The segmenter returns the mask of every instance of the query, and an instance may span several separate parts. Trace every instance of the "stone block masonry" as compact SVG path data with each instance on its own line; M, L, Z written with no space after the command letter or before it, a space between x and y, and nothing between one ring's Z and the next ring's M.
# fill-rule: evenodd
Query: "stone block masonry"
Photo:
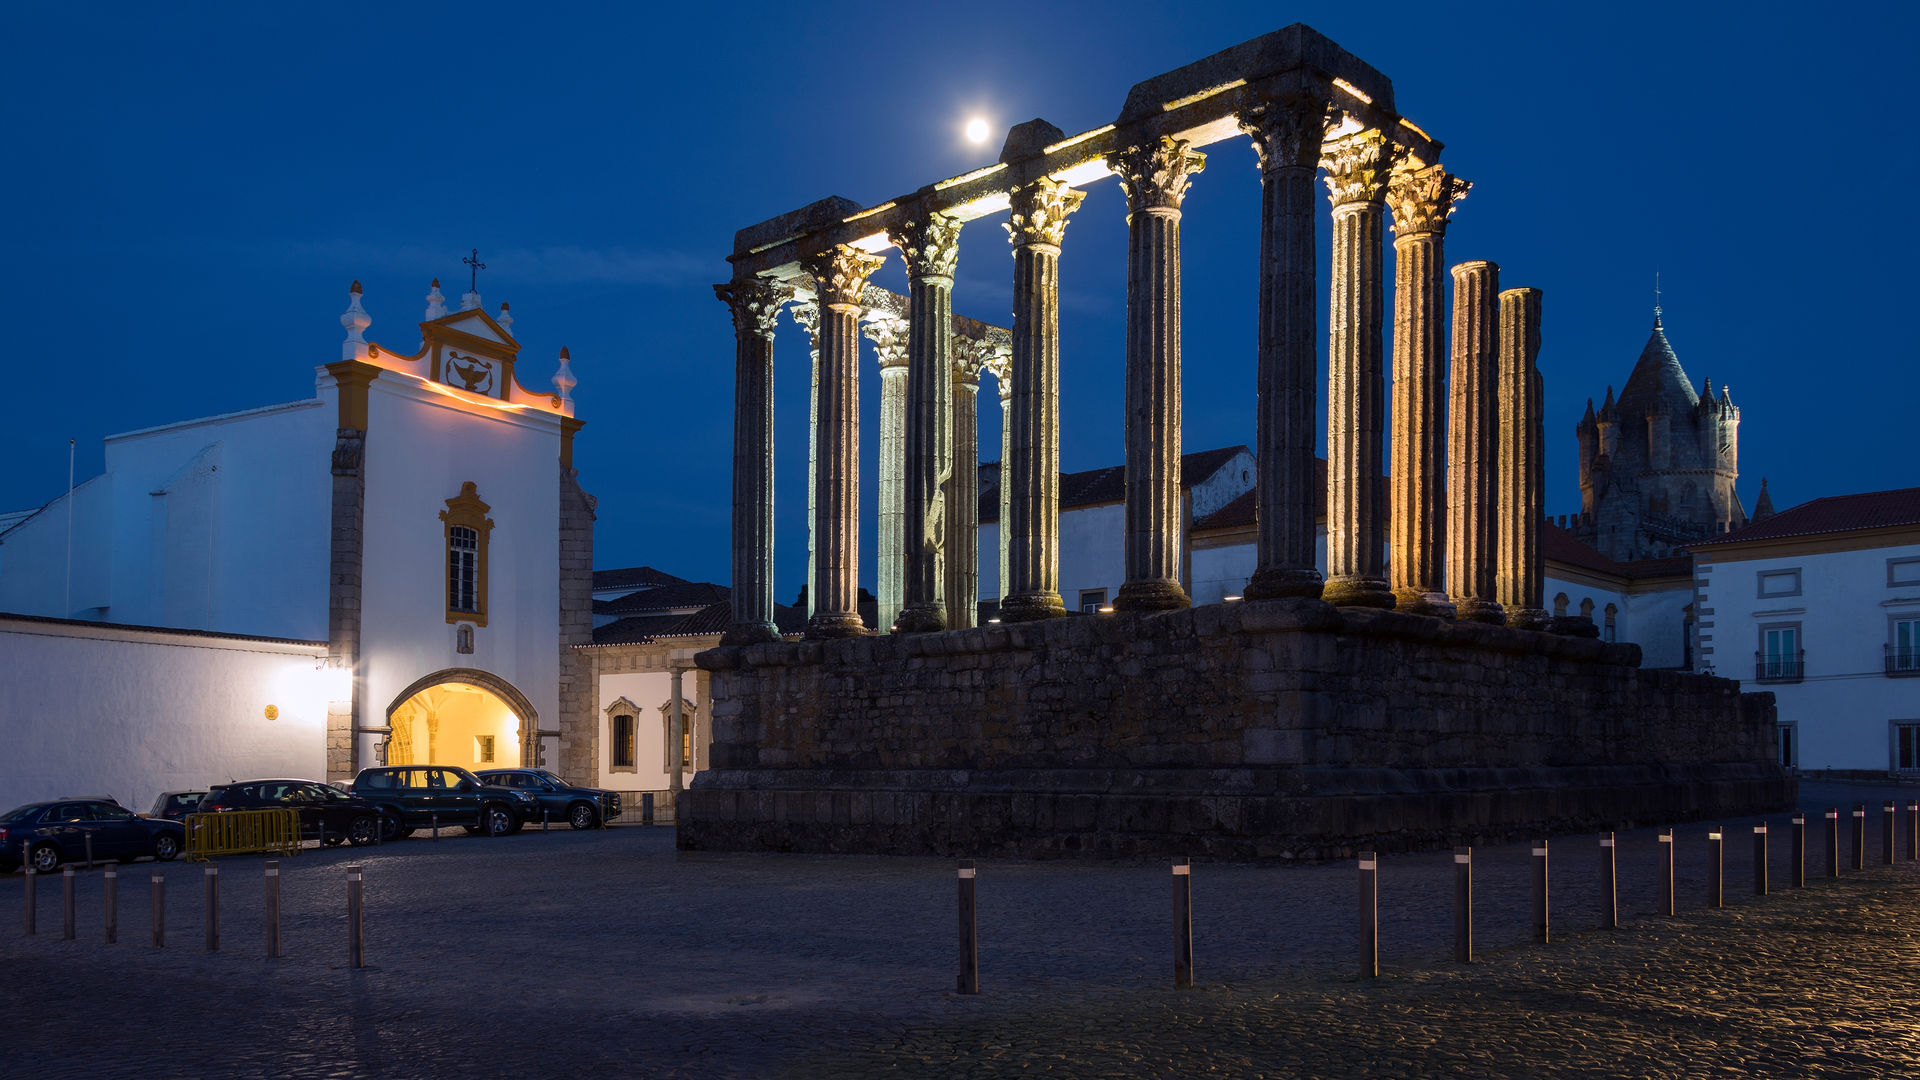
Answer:
M1773 700L1716 677L1639 669L1639 647L1294 598L1163 612L1075 618L920 635L718 647L697 657L711 674L712 764L682 797L677 828L681 848L711 850L854 851L905 854L1130 857L1186 855L1228 859L1330 859L1364 849L1396 851L1779 809L1792 803L1796 782L1773 763Z

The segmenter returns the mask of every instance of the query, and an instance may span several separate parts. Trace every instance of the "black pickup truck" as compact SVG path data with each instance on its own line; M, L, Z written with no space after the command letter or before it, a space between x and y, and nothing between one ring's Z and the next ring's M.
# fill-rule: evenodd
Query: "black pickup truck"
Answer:
M352 793L380 808L383 839L399 839L420 828L461 826L478 835L501 836L517 831L539 814L537 803L529 793L486 784L464 768L445 766L387 766L361 770L351 787Z

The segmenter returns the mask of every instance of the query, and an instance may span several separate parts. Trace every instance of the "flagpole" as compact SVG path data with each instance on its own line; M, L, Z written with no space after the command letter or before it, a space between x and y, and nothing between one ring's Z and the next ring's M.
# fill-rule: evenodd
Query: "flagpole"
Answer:
M72 552L73 544L73 516L74 466L76 440L69 438L69 484L66 501L67 505L66 554L66 577L62 616L69 619L72 615L71 598Z

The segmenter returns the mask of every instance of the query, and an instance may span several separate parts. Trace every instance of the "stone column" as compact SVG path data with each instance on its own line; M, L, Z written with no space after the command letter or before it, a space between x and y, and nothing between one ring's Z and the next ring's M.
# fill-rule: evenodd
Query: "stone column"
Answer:
M1447 467L1447 581L1459 618L1498 625L1507 621L1497 598L1495 533L1497 464L1495 440L1499 395L1497 343L1498 266L1488 261L1472 261L1452 268L1454 286Z
M683 750L685 723L683 693L683 679L684 669L676 666L670 669L671 680L670 717L667 752L669 790L676 796L683 788ZM676 821L678 816L677 799L676 800Z
M1544 567L1541 538L1544 493L1542 388L1537 366L1541 293L1539 289L1521 288L1500 292L1498 341L1500 414L1496 438L1499 459L1498 496L1499 501L1497 599L1504 606L1508 624L1523 629L1546 630L1553 618L1543 607Z
M1436 165L1424 167L1409 158L1394 168L1389 178L1388 197L1394 232L1396 283L1394 316L1393 381L1389 477L1390 579L1397 610L1452 619L1456 612L1444 589L1445 541L1441 486L1444 437L1442 406L1445 383L1443 241L1450 214L1471 185Z
M774 449L773 338L780 307L789 298L785 292L763 281L751 280L715 286L716 295L731 308L736 335L736 391L734 408L731 623L721 638L724 645L780 640L773 618L773 495Z
M1155 142L1114 152L1107 158L1127 197L1129 222L1125 421L1126 439L1125 580L1113 603L1116 610L1164 610L1188 607L1191 602L1181 582L1181 529L1180 206L1192 175L1202 170L1205 159L1185 141L1164 137Z
M952 468L946 491L945 595L947 602L947 627L957 629L976 626L979 588L978 487L979 466L977 397L985 345L975 341L958 339L954 343L954 360L951 371L952 430L951 434Z
M1243 593L1247 599L1321 595L1323 580L1316 563L1315 439L1317 364L1315 301L1314 179L1328 118L1328 97L1303 93L1265 103L1240 116L1240 126L1251 138L1261 168L1262 196L1258 324L1256 526L1256 568Z
M999 603L1003 607L1010 578L1009 564L1011 547L1010 520L1011 489L1008 479L1008 463L1010 459L1011 439L1010 419L1012 394L1010 375L1004 363L996 374L1001 423L1001 444L999 481L997 485L998 497L997 553Z
M863 323L863 331L874 344L879 361L881 381L880 442L877 481L876 592L877 606L876 631L889 632L902 606L905 566L904 531L904 510L906 459L904 436L907 407L908 352L904 325L894 318Z
M896 624L900 632L938 631L947 624L944 583L946 504L944 490L953 470L951 439L952 288L961 222L949 215L929 214L908 222L891 238L904 256L909 282L909 326L906 434L907 479L905 513L906 573L904 603Z
M811 364L808 429L807 496L806 518L807 532L806 600L804 613L810 620L815 608L815 596L813 586L816 574L817 550L815 534L815 522L817 502L816 471L818 456L820 369L819 326L819 306L816 300L794 304L791 310L793 318L808 334Z
M1003 458L1002 481L1010 495L1000 528L1008 538L1007 574L1002 583L1001 618L1008 623L1058 617L1066 611L1058 592L1059 500L1059 397L1058 261L1067 219L1085 197L1066 183L1043 178L1012 188L1010 221L1006 224L1013 248L1014 265L1010 416L1007 454Z
M1322 160L1333 209L1329 342L1327 582L1322 597L1334 604L1391 608L1395 600L1385 577L1384 550L1385 535L1380 503L1381 447L1385 387L1382 360L1382 210L1391 158L1390 148L1381 132L1369 130L1342 140Z
M814 525L818 550L814 578L809 591L815 610L807 625L808 638L834 638L867 633L857 608L859 427L858 370L860 297L868 278L883 261L843 244L805 260L805 269L814 277L820 305L819 340L821 359L818 456L814 467L817 495Z

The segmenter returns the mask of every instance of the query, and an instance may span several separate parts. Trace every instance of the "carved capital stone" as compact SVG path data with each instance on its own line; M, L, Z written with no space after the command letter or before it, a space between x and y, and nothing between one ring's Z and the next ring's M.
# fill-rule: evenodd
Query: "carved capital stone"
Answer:
M970 338L955 336L952 341L951 364L955 380L977 389L982 372L988 369L992 362L992 346L985 342Z
M1367 130L1342 140L1326 152L1319 163L1327 172L1325 179L1331 204L1335 210L1354 205L1380 205L1386 197L1389 175L1395 160L1395 149L1379 130Z
M780 309L791 297L790 291L760 279L754 279L713 285L716 297L731 308L736 332L740 335L755 335L769 339L773 336Z
M865 336L875 344L880 369L903 368L908 364L908 323L904 320L893 318L870 320L861 325Z
M1239 128L1250 137L1262 172L1291 168L1315 169L1320 161L1326 132L1336 117L1330 99L1319 95L1294 94L1280 97L1249 109L1238 117Z
M1395 233L1400 236L1420 234L1443 234L1456 203L1465 196L1473 184L1449 173L1440 165L1421 167L1410 162L1405 162L1392 170L1388 181L1386 198Z
M907 222L889 237L902 253L909 279L942 279L950 285L957 263L959 233L963 223L951 215L935 213Z
M819 308L817 302L807 301L795 303L791 309L791 314L795 321L799 325L808 333L810 338L817 339L819 322Z
M868 278L885 263L881 257L868 254L844 244L840 244L803 260L803 267L815 280L820 302L831 309L857 312Z
M1205 155L1191 149L1190 141L1163 136L1157 142L1129 147L1109 154L1106 163L1116 174L1128 200L1129 214L1145 211L1178 211L1192 177L1204 169Z
M1011 243L1016 247L1040 245L1060 248L1068 217L1083 201L1085 194L1066 183L1043 177L1015 187L1010 192L1011 218L1004 226L1008 231Z

